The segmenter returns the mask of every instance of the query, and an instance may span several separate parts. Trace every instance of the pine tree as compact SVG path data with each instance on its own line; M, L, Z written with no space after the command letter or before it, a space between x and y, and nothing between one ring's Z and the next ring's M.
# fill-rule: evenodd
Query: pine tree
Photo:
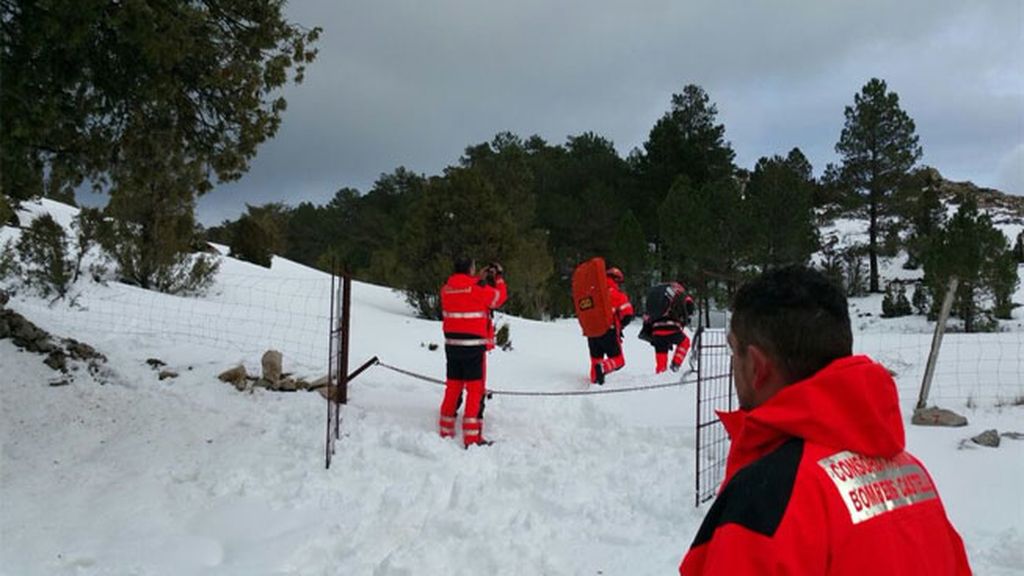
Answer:
M728 299L737 283L739 261L747 240L742 232L741 195L737 182L732 179L708 182L698 187L691 184L687 178L680 177L669 192L659 211L664 250L663 256L667 266L662 272L669 277L680 278L696 288L697 296L703 301L706 314L712 299L722 302Z
M452 263L457 256L471 256L481 263L502 259L514 237L515 225L495 189L485 177L476 170L464 168L449 168L443 177L432 178L414 207L403 231L403 242L397 253L405 271L402 287L408 300L422 317L440 319L440 312L437 291L452 271ZM515 270L506 268L509 278L514 277Z
M648 266L648 244L639 220L635 216L631 210L627 210L621 218L615 231L613 247L610 253L610 262L624 271L626 276L625 290L638 306L638 298L646 293L646 289L650 283L646 273Z
M843 160L842 177L845 184L864 201L869 221L869 236L868 253L870 265L870 292L879 292L878 256L880 235L883 223L891 211L890 198L894 190L922 155L913 120L900 108L898 94L888 91L884 81L873 77L854 98L854 105L845 107L845 124L836 148Z
M630 159L639 179L639 189L632 207L648 231L658 231L657 210L678 178L683 175L695 186L700 187L706 183L731 177L735 169L733 162L735 154L725 136L725 126L717 123L717 108L703 88L692 84L684 87L683 92L672 96L670 109L653 126L643 148Z
M939 185L942 179L937 170L925 166L913 171L902 181L893 197L895 211L899 217L898 227L909 232L905 241L908 257L905 268L910 269L918 268L934 235L944 222L946 217L945 206L940 198Z
M755 167L745 191L745 221L749 223L749 235L752 261L763 270L787 264L804 264L817 247L818 241L812 204L815 184L811 175L811 166L799 149L794 148L785 159L779 156L760 159Z
M1 191L14 199L71 191L88 178L99 186L113 179L114 188L122 188L113 172L125 173L133 158L127 149L152 132L159 132L163 154L186 158L197 167L187 188L199 194L211 188L214 175L220 181L236 180L246 169L259 144L276 133L285 104L278 91L290 78L301 82L305 65L313 60L319 29L307 30L285 20L280 0L211 0L176 2L110 2L106 0L58 0L51 2L2 2L0 73L4 87L0 97Z
M957 212L936 235L925 261L925 282L929 287L933 307L942 302L950 277L955 276L960 279L953 307L954 314L962 320L966 333L995 328L995 317L1007 317L1012 306L1010 299L1018 284L1017 267L1010 253L1006 237L993 225L990 216L980 212L974 197L962 197L958 199L960 206Z

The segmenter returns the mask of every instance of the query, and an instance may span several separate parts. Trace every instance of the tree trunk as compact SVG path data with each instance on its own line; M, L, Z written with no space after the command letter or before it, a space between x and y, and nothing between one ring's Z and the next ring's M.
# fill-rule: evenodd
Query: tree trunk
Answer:
M869 226L869 257L870 265L869 292L874 293L880 292L879 285L877 254L878 220L878 211L879 195L873 189L870 193L869 208L870 221Z

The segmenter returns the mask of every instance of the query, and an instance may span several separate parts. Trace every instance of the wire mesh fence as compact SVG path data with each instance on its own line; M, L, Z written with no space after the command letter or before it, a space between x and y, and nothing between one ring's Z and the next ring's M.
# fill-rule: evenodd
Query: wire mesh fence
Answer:
M92 338L133 336L144 342L164 345L191 344L223 351L236 350L256 359L267 348L280 351L300 368L323 373L328 349L326 336L330 330L331 276L321 274L291 277L241 274L221 271L212 289L203 297L173 296L123 284L94 285L72 301L49 304L37 299L25 299L17 304L47 329L86 339Z
M932 404L969 407L1020 404L1024 399L1024 331L965 334L946 331L938 354L928 401ZM866 354L885 366L894 374L901 398L905 406L917 399L927 363L932 337L932 331L903 332L880 326L871 326L854 333L854 352ZM928 329L934 330L934 323Z

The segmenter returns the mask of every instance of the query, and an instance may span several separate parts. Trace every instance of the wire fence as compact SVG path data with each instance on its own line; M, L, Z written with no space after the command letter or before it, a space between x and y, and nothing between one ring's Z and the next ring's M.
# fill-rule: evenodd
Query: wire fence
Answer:
M938 355L928 403L952 407L999 406L1024 402L1024 331L986 333L951 333L947 330ZM916 328L912 331L898 331L881 326L873 325L857 331L854 336L855 352L867 354L888 368L896 380L901 398L905 405L917 399L927 363L934 327L932 322L926 328Z
M221 271L210 291L203 297L173 296L119 283L92 285L66 302L62 301L51 304L32 298L19 299L17 305L43 327L55 333L95 342L112 337L136 337L141 344L169 346L189 344L220 351L238 351L255 359L267 349L280 350L289 360L305 370L323 372L327 362L331 287L330 276L320 274L303 277L287 277L231 273Z
M222 351L237 351L247 358L258 358L267 348L281 351L296 370L322 374L326 369L330 323L330 276L312 271L285 276L279 271L252 274L221 270L211 291L202 298L171 296L121 284L91 285L70 301L50 304L38 299L22 298L15 305L26 310L34 321L50 331L90 341L111 337L135 336L142 343L157 345L191 344ZM1010 331L979 334L956 333L953 326L946 333L938 359L929 402L950 406L994 406L1024 403L1024 328L1019 320L1004 323ZM917 318L907 322L854 317L855 352L868 354L894 372L904 402L916 400L926 365L934 325ZM355 317L361 314L357 303Z

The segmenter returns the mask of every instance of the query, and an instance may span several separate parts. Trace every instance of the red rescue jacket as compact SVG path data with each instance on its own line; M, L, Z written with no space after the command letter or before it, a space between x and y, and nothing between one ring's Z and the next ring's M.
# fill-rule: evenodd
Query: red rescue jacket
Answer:
M475 346L484 345L488 350L494 347L494 331L491 315L492 310L501 306L508 296L505 279L498 277L493 288L478 278L467 274L456 273L451 275L441 290L441 302L445 340L446 345L465 346Z
M624 324L631 320L634 315L634 309L627 295L621 290L616 282L610 278L606 278L609 291L609 297L610 303L613 313L614 326L617 334L620 334Z
M949 521L934 483L921 462L905 451L904 429L895 384L886 369L863 355L838 359L812 377L787 387L756 409L719 414L732 440L727 462L726 480L679 569L682 576L713 575L784 574L845 576L886 575L958 576L971 574L962 540Z

